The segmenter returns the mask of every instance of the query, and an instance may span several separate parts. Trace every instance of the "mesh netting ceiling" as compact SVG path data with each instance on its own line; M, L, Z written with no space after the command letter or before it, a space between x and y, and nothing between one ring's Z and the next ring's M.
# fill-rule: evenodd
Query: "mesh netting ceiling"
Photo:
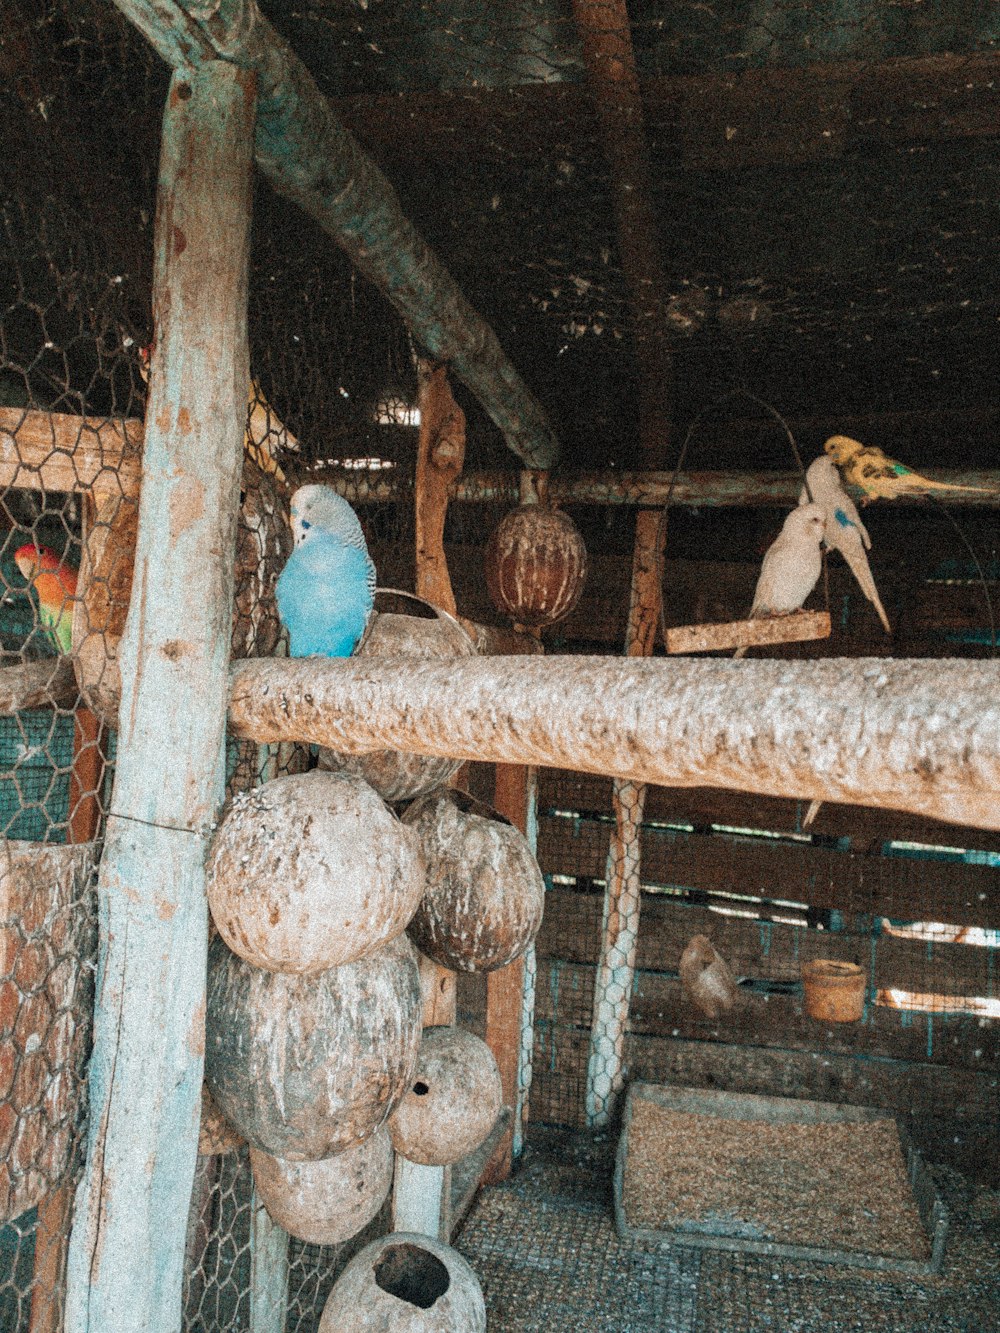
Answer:
M843 417L872 417L869 441L892 447L902 417L911 461L975 465L991 461L1000 263L997 8L989 3L650 3L630 4L631 42L641 92L639 137L616 136L595 109L595 69L580 40L579 10L612 30L619 8L558 0L461 0L423 5L392 0L261 5L393 184L405 210L435 248L554 420L569 467L636 465L639 374L675 428L738 385L749 385L790 419L809 448ZM138 415L142 396L136 350L150 335L149 288L156 165L167 68L113 7L97 0L16 0L1 59L0 132L9 151L1 196L2 399L64 410ZM313 223L261 182L255 215L251 326L254 373L310 459L399 452L413 443L383 422L412 392L412 348L397 316ZM693 466L788 465L784 439L765 430L748 461L745 441L720 442ZM514 465L493 425L468 400L471 465ZM622 232L621 194L640 196L656 227L645 250ZM640 347L651 326L666 331L672 372L660 375Z

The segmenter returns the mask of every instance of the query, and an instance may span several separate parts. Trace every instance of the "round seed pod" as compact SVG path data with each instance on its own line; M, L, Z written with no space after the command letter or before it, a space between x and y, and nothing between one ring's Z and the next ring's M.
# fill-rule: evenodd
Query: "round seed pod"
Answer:
M569 516L562 511L535 504L521 506L505 516L490 537L485 554L485 573L488 592L496 608L517 623L529 626L547 626L567 616L576 606L582 593L587 573L587 554L583 538Z
M229 1124L254 1147L291 1161L324 1159L366 1140L386 1119L411 1084L421 1032L421 997L416 955L406 936L398 937L373 956L308 977L259 970L232 953L218 934L209 947L205 1078L212 1095Z
M388 1132L381 1126L368 1140L333 1157L320 1161L290 1162L251 1147L250 1158L256 1188L271 1218L286 1231L307 1243L319 1245L338 1245L354 1236L375 1217L388 1195L393 1175L393 1154Z
M319 1326L319 1333L422 1333L487 1333L485 1302L477 1277L468 1262L453 1248L424 1234L397 1232L378 1239L362 1249L344 1269L330 1293Z
M478 651L471 638L455 618L419 598L392 590L377 590L376 600L404 599L416 607L420 614L401 614L394 612L375 612L354 657L407 656L426 659L476 656ZM319 750L319 767L327 770L353 773L367 781L385 801L394 802L409 800L446 784L461 765L461 760L402 753L392 750L373 751L360 755L345 754L322 746Z
M426 890L407 929L420 950L438 964L459 971L490 971L507 965L529 947L540 926L544 904L544 880L525 838L510 822L466 794L451 790L440 790L415 801L404 814L403 822L418 832L427 867Z
M274 779L235 797L212 841L207 862L207 897L216 927L230 948L255 966L274 971L311 974L368 956L405 929L424 891L424 863L418 840L362 779L348 774L312 772Z
M409 1160L424 1165L440 1166L456 1162L479 1147L492 1130L502 1105L502 1088L496 1061L488 1045L473 1034L452 1026L438 1026L424 1029L413 1080L409 1089L389 1119L388 1125L394 1149Z

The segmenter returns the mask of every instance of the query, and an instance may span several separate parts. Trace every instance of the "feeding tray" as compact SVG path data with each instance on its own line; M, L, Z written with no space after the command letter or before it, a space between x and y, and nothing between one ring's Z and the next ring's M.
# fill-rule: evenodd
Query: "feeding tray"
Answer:
M665 646L668 654L685 654L824 639L831 636L831 618L827 611L798 611L786 615L717 623L677 626L665 629Z
M937 1273L942 1261L949 1217L920 1154L906 1142L893 1117L878 1109L794 1099L635 1083L629 1089L615 1169L614 1200L617 1231L625 1239L722 1249L919 1274Z

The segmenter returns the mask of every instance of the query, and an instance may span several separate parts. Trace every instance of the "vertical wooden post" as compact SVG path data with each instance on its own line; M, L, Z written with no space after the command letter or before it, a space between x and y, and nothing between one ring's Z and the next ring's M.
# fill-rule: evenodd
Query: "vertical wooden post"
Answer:
M417 365L420 422L415 477L415 592L421 597L455 616L457 607L444 553L444 532L450 484L462 473L465 450L465 416L452 395L445 366L421 358ZM396 1155L392 1199L392 1229L412 1231L447 1240L449 1233L451 1167L423 1166ZM420 966L424 1027L454 1024L456 1012L456 978L454 972L422 956Z
M255 100L253 77L227 63L213 62L171 80L164 120L156 217L153 296L156 337L151 369L135 569L130 609L120 647L122 694L116 776L99 879L100 938L86 1168L77 1194L68 1265L66 1333L176 1333L180 1328L185 1231L196 1161L203 1067L207 923L203 864L210 831L224 792L224 746L236 524L249 374L246 313Z
M596 980L585 1102L586 1121L593 1126L605 1125L624 1080L624 1043L634 972L641 899L640 836L647 786L616 778L613 784L613 810L616 822L608 853L600 960ZM637 515L626 654L643 657L651 654L657 628L660 593L660 560L663 530L657 511L641 510Z
M249 1325L250 1333L283 1333L286 1326L289 1271L289 1238L287 1233L272 1220L254 1188L251 1195L251 1229L250 1233L251 1275Z
M492 1050L499 1069L504 1105L517 1109L519 1097L522 1018L524 992L525 960L521 957L508 965L487 974L487 1004L485 1040ZM523 765L496 764L494 806L524 833L529 823L529 796L532 786L533 769ZM497 1183L509 1176L513 1159L514 1117L498 1143L481 1177L483 1185Z

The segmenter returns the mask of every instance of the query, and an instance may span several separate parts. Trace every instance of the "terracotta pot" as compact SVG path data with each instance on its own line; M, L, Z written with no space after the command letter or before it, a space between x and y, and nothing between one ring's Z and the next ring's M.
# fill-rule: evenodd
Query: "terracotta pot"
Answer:
M331 1291L319 1325L319 1333L486 1333L485 1301L476 1274L458 1251L428 1236L399 1232L381 1238L364 1248L348 1263Z
M217 935L209 948L205 1075L209 1090L229 1124L255 1147L288 1160L320 1160L366 1140L384 1121L411 1085L421 1033L421 1003L418 966L413 948L404 934L371 957L307 977L263 971L238 958Z
M564 618L575 608L584 589L587 571L587 552L581 535L569 516L562 511L535 504L521 506L505 516L490 537L485 554L485 573L488 592L495 606L517 623L529 626L545 626Z
M271 1218L288 1233L308 1243L318 1245L340 1244L356 1235L374 1218L388 1196L393 1174L393 1151L387 1130L381 1126L366 1141L326 1160L298 1162L278 1158L254 1148L250 1148L250 1159L257 1191Z
M376 606L391 599L402 599L419 613L376 612L355 652L356 657L399 655L426 659L476 656L478 651L464 628L451 616L412 594L380 589L376 594ZM374 751L361 755L344 754L322 746L319 751L319 766L324 769L353 773L365 779L386 801L395 802L409 800L446 784L462 764L461 760L410 754L389 750Z
M865 972L856 964L835 960L817 959L803 964L801 968L806 1010L810 1017L825 1022L852 1022L860 1020L863 1014L866 984Z
M420 950L436 963L458 971L490 971L506 965L529 948L540 926L544 904L544 881L526 839L509 821L464 793L444 789L417 800L405 812L402 822L418 831L427 869L426 891L410 923L409 934Z
M405 1095L389 1119L388 1125L394 1148L407 1159L420 1164L439 1166L456 1162L476 1149L489 1136L502 1106L502 1088L496 1061L489 1047L475 1035L452 1026L438 1026L424 1029L413 1080Z
M312 974L369 956L405 929L420 900L425 882L423 857L415 831L405 827L365 781L348 774L311 772L274 779L235 797L212 840L207 863L207 893L213 921L230 948L253 965L273 971Z

